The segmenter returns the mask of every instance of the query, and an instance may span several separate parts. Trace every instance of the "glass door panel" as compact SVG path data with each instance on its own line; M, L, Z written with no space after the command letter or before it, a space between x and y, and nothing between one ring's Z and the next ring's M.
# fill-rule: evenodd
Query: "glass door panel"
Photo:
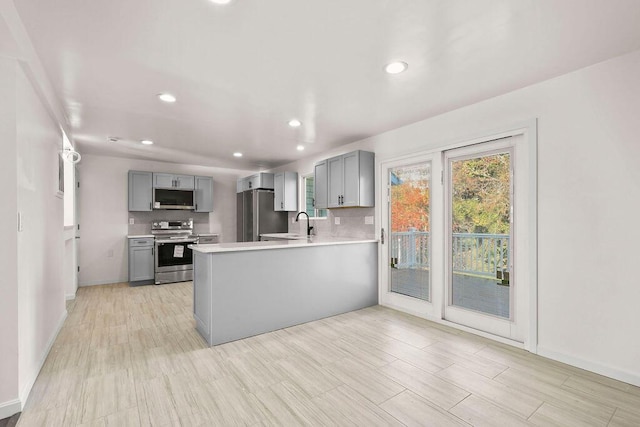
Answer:
M450 305L506 319L512 318L511 247L512 199L512 154L508 151L449 160L450 181L450 203L449 210L451 226L449 232L450 253L449 272L450 281L449 298Z
M430 283L430 196L431 162L426 162L412 165L389 168L389 207L390 229L389 237L390 291L396 293L427 301L431 300Z

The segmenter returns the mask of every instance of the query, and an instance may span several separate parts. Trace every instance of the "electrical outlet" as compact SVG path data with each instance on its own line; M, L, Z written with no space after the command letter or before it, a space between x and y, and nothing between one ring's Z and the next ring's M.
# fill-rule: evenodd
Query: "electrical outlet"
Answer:
M292 217L292 224L295 224L296 222L295 218Z
M18 212L18 232L22 232L24 228L24 221L23 216L21 212Z
M366 225L373 225L374 223L374 216L365 216L364 219Z
M340 225L340 217L334 217L334 221L335 225Z
M134 225L135 221L134 218L129 218L129 225Z

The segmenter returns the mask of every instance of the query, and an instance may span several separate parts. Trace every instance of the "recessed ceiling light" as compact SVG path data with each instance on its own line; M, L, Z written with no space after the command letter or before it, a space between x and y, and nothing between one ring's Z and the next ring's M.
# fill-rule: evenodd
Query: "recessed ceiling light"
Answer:
M161 93L157 95L160 100L167 103L172 103L176 102L176 97L173 95L169 93Z
M240 152L234 152L233 155L235 157L241 157L244 155Z
M408 64L404 62L398 61L399 62L394 62L390 63L385 66L385 71L390 74L398 74L403 72L408 68Z
M306 148L302 145L297 145L297 147L296 147L298 151L302 151Z
M151 145L155 143L151 140L142 140L141 143L145 145Z
M209 0L212 2L216 4L227 4L231 2L231 0Z
M297 119L293 119L289 121L288 124L291 127L297 127L301 126L302 123L298 120Z

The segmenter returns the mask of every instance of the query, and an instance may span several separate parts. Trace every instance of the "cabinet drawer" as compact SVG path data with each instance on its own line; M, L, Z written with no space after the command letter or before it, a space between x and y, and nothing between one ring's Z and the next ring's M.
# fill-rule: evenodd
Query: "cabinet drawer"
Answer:
M130 238L129 241L129 246L132 247L136 247L153 246L154 244L154 238Z

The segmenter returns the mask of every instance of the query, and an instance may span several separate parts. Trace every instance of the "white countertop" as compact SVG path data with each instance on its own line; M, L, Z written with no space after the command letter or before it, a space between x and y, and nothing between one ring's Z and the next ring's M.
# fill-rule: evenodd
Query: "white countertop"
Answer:
M262 234L260 235L261 239L264 238L282 239L287 240L303 240L307 239L307 236L299 234L293 233L265 233L267 234Z
M301 247L336 245L363 243L376 243L379 241L375 239L334 238L330 237L320 237L314 236L310 239L298 240L286 240L247 242L223 243L218 244L188 245L193 250L202 253L219 253L241 251L265 250L272 249L283 249Z
M129 235L126 237L130 239L141 238L152 238L155 236L151 234L147 234L149 235Z

